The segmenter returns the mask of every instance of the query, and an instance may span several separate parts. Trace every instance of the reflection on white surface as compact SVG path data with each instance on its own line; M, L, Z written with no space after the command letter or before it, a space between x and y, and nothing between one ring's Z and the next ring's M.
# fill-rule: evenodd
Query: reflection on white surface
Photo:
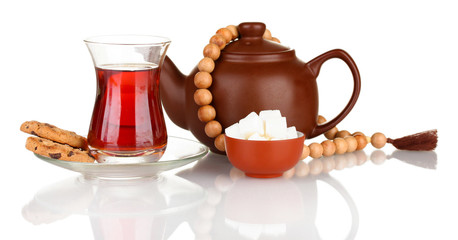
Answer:
M266 179L249 178L231 165L225 156L212 154L199 161L193 166L180 171L175 175L163 175L157 179L150 178L122 181L90 180L79 177L68 179L43 188L34 197L23 209L23 217L34 224L51 223L74 214L83 214L89 217L93 234L95 239L200 239L204 240L249 239L354 239L358 231L359 223L359 216L356 205L347 191L339 182L328 174L313 175L307 163L302 161L280 178ZM363 151L319 159L324 166L332 166L334 171L360 166L369 161L376 165L384 164L387 160L396 158L409 164L434 170L438 159L434 152L423 153L402 151L396 151L388 155L384 151L377 150L368 155Z
M390 158L394 158L406 163L416 166L424 168L432 169L436 169L437 163L437 156L436 152L432 151L425 151L421 152L415 151L407 151L397 150L392 153L392 154L387 157ZM377 150L380 151L382 150Z
M243 173L232 167L225 157L212 154L208 158L198 162L193 168L177 173L180 176L204 186L212 194L208 194L207 201L202 205L193 227L196 233L196 239L321 239L316 224L318 201L318 193L317 182L323 182L335 189L341 197L333 200L343 202L347 207L346 211L350 213L345 220L351 223L346 235L339 237L343 239L354 239L359 223L358 214L356 206L348 193L337 181L326 174L315 176L301 175L304 162L299 163L295 168L279 178L261 179L245 177Z
M76 178L70 178L51 185L40 190L34 197L22 210L23 217L30 222L37 225L51 223L69 216L73 214L82 214L86 213L86 210L93 198L93 193L92 186L87 184L83 184Z
M207 195L207 200L202 206L193 228L196 230L196 239L323 239L324 235L332 239L355 239L359 225L359 216L356 206L350 195L338 181L327 174L312 176L307 162L301 161L292 169L284 174L282 178L266 179L246 178L242 172L232 167L225 157L211 154L208 158L200 161L192 168L182 171L178 175L199 184L212 193ZM435 152L426 152L396 151L389 156L380 150L376 150L368 157L364 151L360 151L319 159L324 165L328 164L334 166L334 170L341 170L362 165L369 161L376 165L382 164L389 159L396 158L402 161L422 158L416 166L424 167L438 161ZM325 202L330 202L334 205L343 206L343 209L336 209L332 208L335 212L326 211L318 212L319 206ZM321 191L318 186L324 186L317 183L324 183L327 191L333 191L334 195L326 193L320 196ZM334 225L330 224L336 215L346 223L338 222ZM317 220L320 213L325 215ZM334 197L331 199L322 199L327 197ZM349 227L342 230L342 226Z
M118 180L85 179L81 177L71 178L44 188L35 195L32 201L23 208L23 217L34 224L50 223L74 214L84 214L89 216L95 239L165 239L173 233L177 226L187 220L182 218L186 216L202 202L205 197L205 191L197 185L175 176L163 176L157 179L147 178L142 179Z

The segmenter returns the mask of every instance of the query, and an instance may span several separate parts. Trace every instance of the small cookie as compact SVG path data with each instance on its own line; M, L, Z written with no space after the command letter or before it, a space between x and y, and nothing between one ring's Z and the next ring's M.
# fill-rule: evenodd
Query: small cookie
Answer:
M43 156L61 160L69 161L82 162L93 163L95 160L88 151L82 150L66 145L54 142L43 138L37 137L29 137L26 142L26 148L31 151L38 154Z
M88 144L86 138L78 135L74 132L69 131L58 128L50 124L37 122L38 121L27 121L22 124L20 128L21 131L31 134L63 144L67 144L73 147L88 150Z

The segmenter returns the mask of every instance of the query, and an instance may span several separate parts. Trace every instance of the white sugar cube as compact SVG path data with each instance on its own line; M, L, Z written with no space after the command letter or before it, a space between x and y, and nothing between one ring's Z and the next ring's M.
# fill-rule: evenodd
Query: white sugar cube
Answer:
M251 135L248 139L249 140L257 140L264 141L269 140L265 138L262 136L258 134L260 133L255 133Z
M265 121L265 134L270 137L273 138L285 139L287 135L287 125L286 118L284 117L276 117L274 118L267 118Z
M291 139L298 138L297 130L296 130L295 126L294 126L287 128L287 132L286 134L287 139Z
M264 120L266 120L268 118L278 118L282 117L281 114L280 110L264 110L259 113L259 117Z
M254 112L252 112L244 118L239 121L239 127L241 136L246 139L251 135L254 133L258 133L260 135L264 135L264 130L263 123L262 119Z
M239 123L236 123L230 126L225 129L225 134L228 136L233 138L244 139L244 138L240 132L240 130Z

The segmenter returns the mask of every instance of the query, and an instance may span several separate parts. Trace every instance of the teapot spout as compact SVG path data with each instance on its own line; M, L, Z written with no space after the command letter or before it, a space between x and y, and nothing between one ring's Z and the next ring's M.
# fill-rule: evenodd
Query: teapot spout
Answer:
M161 71L160 86L160 93L162 102L165 110L167 114L174 124L184 129L188 129L186 121L185 112L185 108L186 104L185 99L185 84L186 76L180 72L176 66L168 56L166 56L163 63Z

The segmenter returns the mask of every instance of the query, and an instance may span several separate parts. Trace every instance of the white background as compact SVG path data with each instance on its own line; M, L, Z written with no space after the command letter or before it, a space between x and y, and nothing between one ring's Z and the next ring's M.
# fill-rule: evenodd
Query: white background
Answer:
M359 67L362 83L361 94L355 108L338 127L352 131L362 131L368 134L380 131L393 138L433 128L439 129L438 165L436 171L402 172L392 167L361 170L354 177L341 173L351 191L357 195L376 186L367 185L371 177L388 178L387 182L378 182L382 192L374 209L385 208L394 214L373 218L371 222L362 222L358 239L433 239L457 239L457 185L456 168L458 164L455 151L458 133L456 126L458 48L458 9L452 1L384 1L377 3L370 1L179 1L130 1L86 0L74 1L3 1L0 6L0 70L1 74L0 101L0 148L2 152L1 191L0 234L16 239L14 227L28 226L28 232L18 236L32 236L47 228L60 228L51 226L31 227L26 224L20 214L21 206L43 185L69 176L69 172L39 162L23 147L27 136L19 131L20 123L29 120L47 122L85 135L88 128L95 95L95 75L90 56L83 42L85 38L96 35L126 33L168 36L172 41L168 54L186 75L202 57L202 50L211 36L218 28L247 21L260 21L265 23L275 37L295 50L298 57L306 61L334 48L344 49L351 55ZM324 64L318 79L320 98L320 113L329 119L343 108L351 94L352 80L350 72L341 60L332 60ZM410 202L396 202L403 189L389 190L410 177L423 180L406 186L415 190ZM167 126L170 135L192 138L189 132L178 128L169 121ZM416 206L409 209L412 218L397 220L395 215L410 204ZM371 203L363 197L357 204L368 207Z

